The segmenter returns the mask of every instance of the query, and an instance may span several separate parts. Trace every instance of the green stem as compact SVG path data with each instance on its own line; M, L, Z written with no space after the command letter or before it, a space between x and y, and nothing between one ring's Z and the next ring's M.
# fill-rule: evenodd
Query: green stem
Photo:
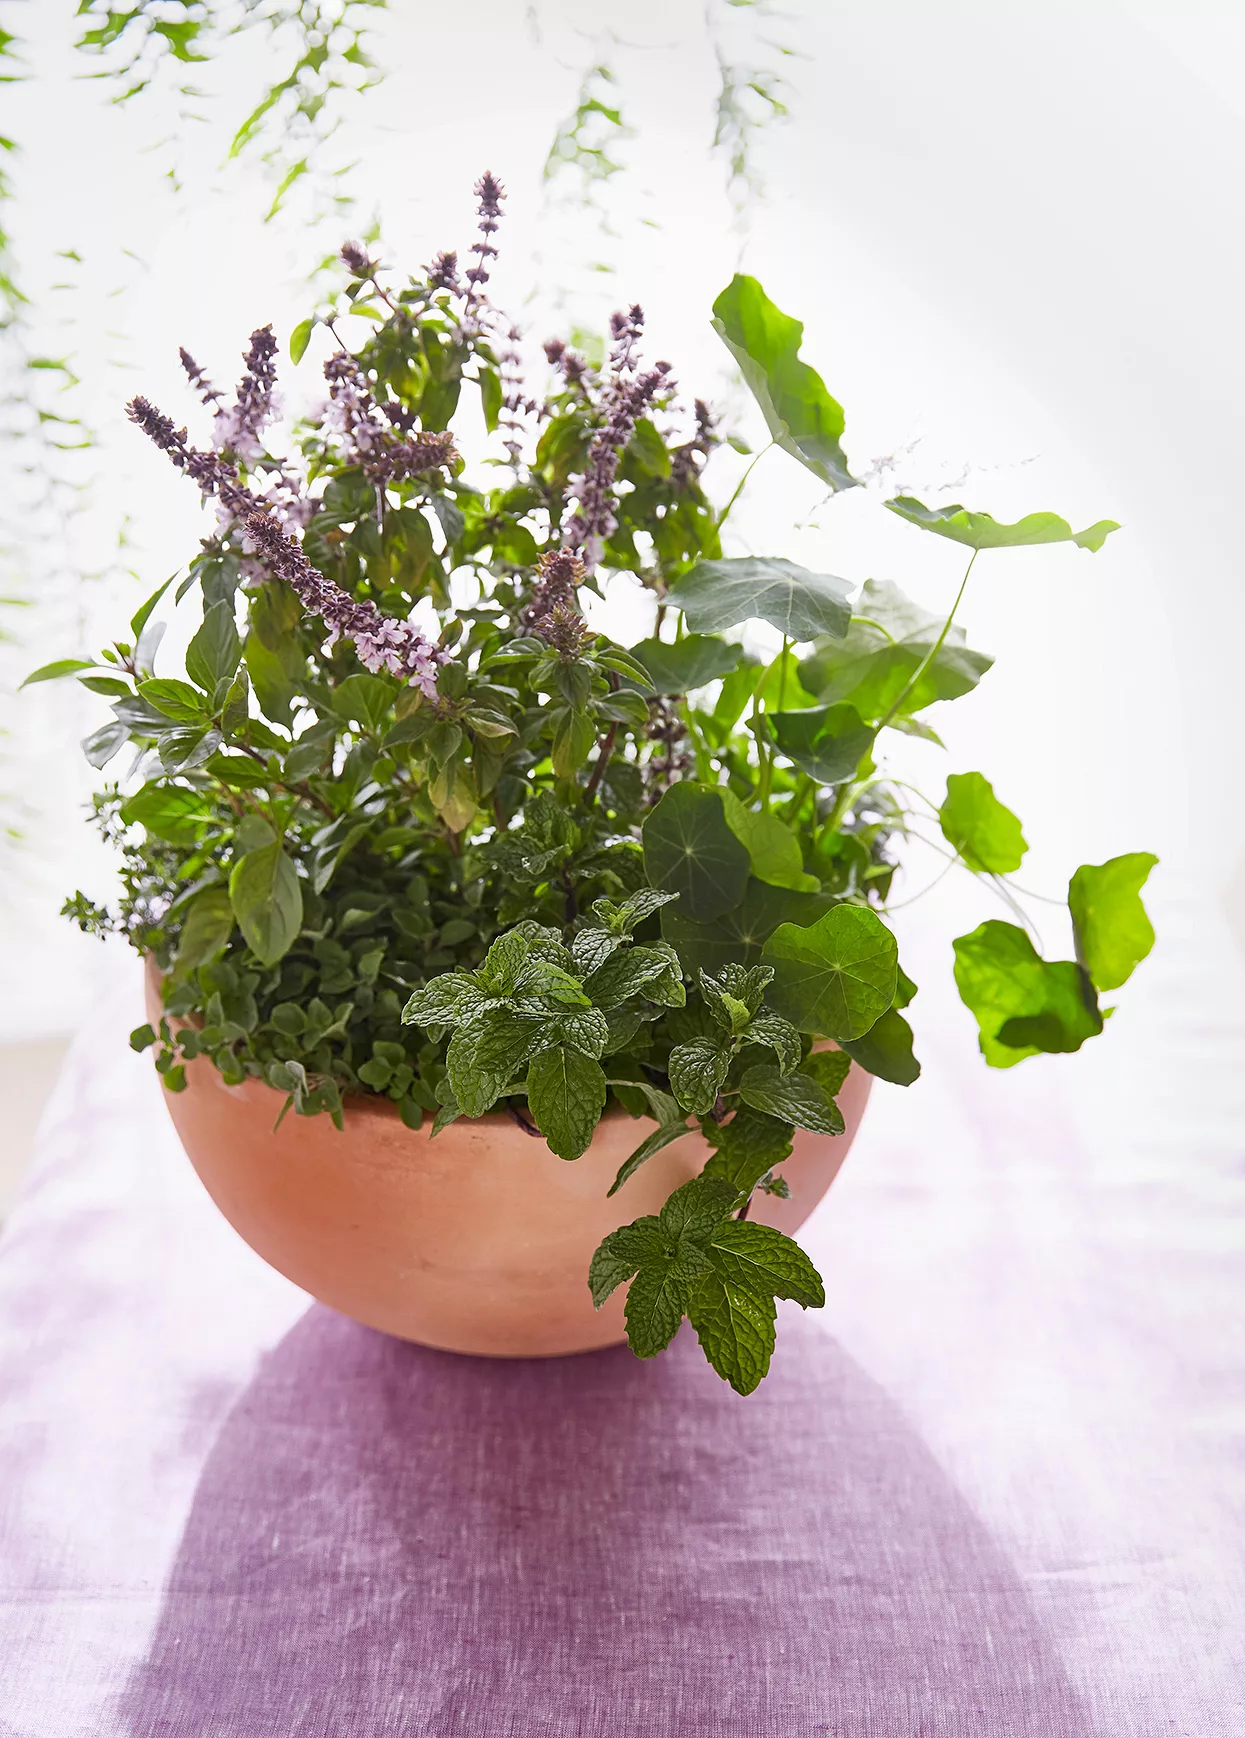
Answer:
M934 644L919 665L892 704L878 726L879 733L897 716L907 698L915 689L921 678L940 652L953 623L979 551L974 549L950 612Z
M757 464L776 444L773 440L756 454L746 468L737 486L717 519L717 529L721 528L740 496Z
M784 708L788 653L791 643L788 637L784 634L779 673L778 704L777 709L780 713Z

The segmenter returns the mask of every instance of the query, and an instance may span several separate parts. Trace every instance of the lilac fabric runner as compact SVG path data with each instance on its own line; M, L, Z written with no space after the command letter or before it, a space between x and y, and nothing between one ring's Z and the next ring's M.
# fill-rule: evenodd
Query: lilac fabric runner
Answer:
M1144 1012L1127 1043L1071 1069L986 1076L951 1015L922 1040L936 1067L914 1091L878 1093L856 1150L804 1239L828 1279L826 1311L783 1314L773 1376L747 1401L717 1381L688 1334L652 1365L617 1350L573 1359L495 1364L407 1347L334 1316L263 1267L219 1219L179 1153L146 1062L124 1048L137 986L128 982L73 1056L44 1130L37 1171L0 1244L0 1733L5 1738L808 1738L1122 1738L1126 1734L1237 1735L1245 1726L1245 1574L1241 1566L1241 1245L1237 1100L1222 1095L1189 1114L1146 1070ZM1157 970L1148 1001L1156 1026L1177 985Z

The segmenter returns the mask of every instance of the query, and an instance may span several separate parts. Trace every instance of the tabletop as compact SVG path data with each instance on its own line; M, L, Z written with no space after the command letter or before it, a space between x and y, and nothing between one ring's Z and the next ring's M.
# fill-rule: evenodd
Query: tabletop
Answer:
M828 1281L824 1312L784 1307L772 1376L747 1400L722 1385L685 1331L665 1357L641 1364L624 1348L567 1359L508 1363L447 1355L392 1341L319 1307L257 1260L215 1213L176 1144L148 1062L125 1047L139 993L131 974L83 1027L44 1123L33 1176L0 1241L0 1734L5 1738L795 1738L1122 1738L1123 1734L1238 1735L1245 1727L1243 1286L1241 1026L1212 1008L1187 1017L1187 956L1175 945L1151 963L1149 988L1092 1057L1041 1059L1000 1077L981 1068L963 1012L937 1006L922 1035L927 1074L911 1092L879 1088L846 1168L802 1236Z

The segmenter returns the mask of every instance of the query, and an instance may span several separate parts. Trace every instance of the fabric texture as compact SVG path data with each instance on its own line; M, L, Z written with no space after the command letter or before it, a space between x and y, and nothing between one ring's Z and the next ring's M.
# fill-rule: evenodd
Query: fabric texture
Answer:
M5 1738L960 1738L1109 1738L1158 1733L1213 1738L1245 1730L1245 1573L1242 1566L1239 1106L1229 1093L1189 1109L1147 1076L1136 1038L1103 1061L1050 1068L986 1075L958 1019L926 1036L927 1078L910 1093L877 1092L855 1151L803 1239L828 1280L825 1312L783 1311L772 1377L746 1401L717 1380L686 1330L667 1356L642 1364L625 1350L506 1364L404 1346L334 1315L266 1269L216 1216L176 1145L147 1062L124 1048L136 986L127 982L73 1055L43 1133L37 1170L0 1243L0 1733ZM1149 994L1155 1020L1177 986L1159 971Z

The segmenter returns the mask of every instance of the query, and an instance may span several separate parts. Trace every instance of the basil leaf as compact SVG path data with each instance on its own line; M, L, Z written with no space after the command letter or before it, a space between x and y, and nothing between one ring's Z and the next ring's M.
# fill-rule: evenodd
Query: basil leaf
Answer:
M190 642L185 655L185 665L188 676L210 697L219 681L233 677L241 658L241 642L236 628L232 603L222 599L205 610L203 623Z
M235 926L235 918L229 891L225 885L220 884L205 889L194 897L186 907L182 930L171 974L174 983L183 983L192 970L222 954L231 937Z
M266 966L274 964L289 951L301 929L303 908L301 884L293 863L286 854L280 841L276 840L244 855L234 864L229 880L229 893L234 913L248 945L259 961Z

